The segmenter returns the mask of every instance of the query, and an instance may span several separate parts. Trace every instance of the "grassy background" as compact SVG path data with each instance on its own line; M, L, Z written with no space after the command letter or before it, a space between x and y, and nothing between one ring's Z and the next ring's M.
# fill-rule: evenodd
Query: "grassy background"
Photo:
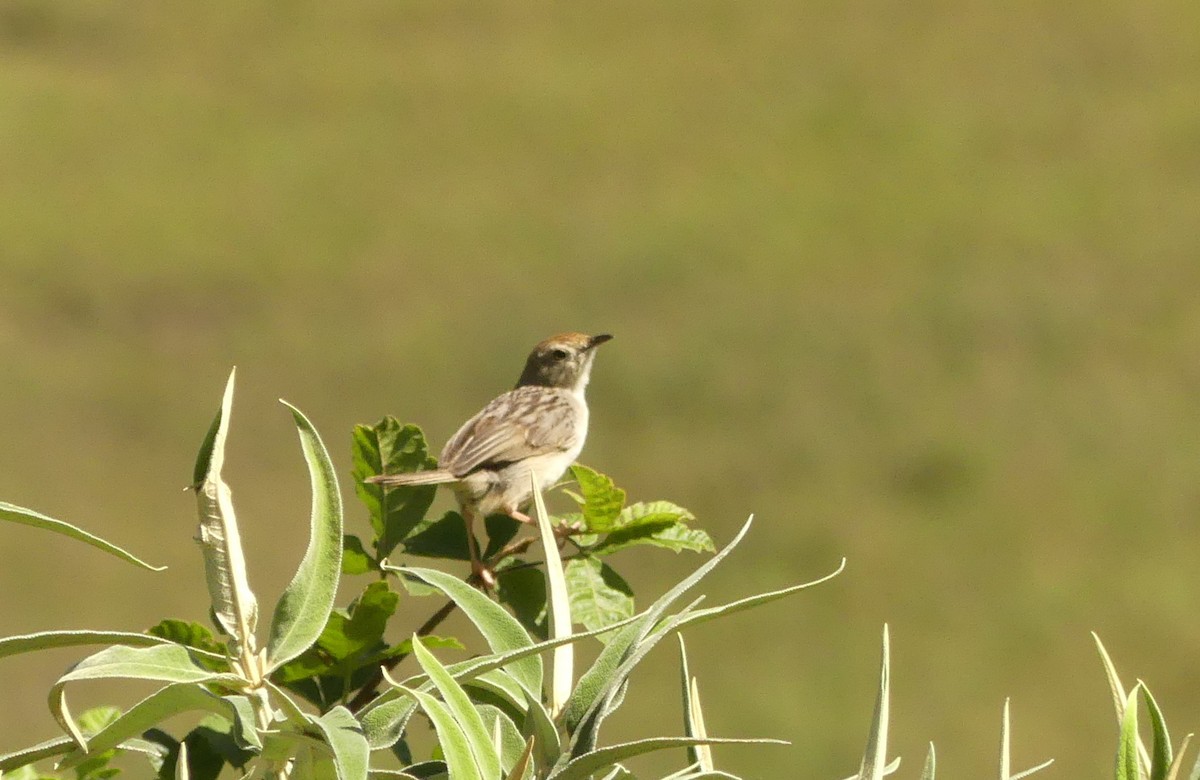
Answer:
M1098 630L1128 678L1145 677L1180 732L1200 727L1193 658L1200 641L1200 535L1200 232L1200 5L1176 0L1131 3L833 2L529 4L310 2L173 4L0 0L0 498L77 522L172 568L154 576L26 529L3 527L0 634L69 627L141 629L162 616L205 617L191 499L181 491L231 363L241 367L229 470L261 599L269 605L300 557L308 505L306 478L280 394L316 421L344 474L351 426L390 413L422 424L439 445L463 417L514 380L528 346L556 330L613 331L592 382L593 429L585 459L642 498L670 498L692 508L721 542L753 511L759 520L743 551L709 581L718 600L813 577L848 555L847 574L817 591L690 635L714 733L787 737L794 748L717 751L720 762L751 777L840 777L855 771L870 716L881 623L893 626L894 745L912 774L931 739L949 777L992 773L1003 697L1013 696L1016 764L1058 758L1052 777L1095 777L1111 771L1116 729L1088 631ZM43 693L76 652L0 663L2 750L52 734ZM664 651L639 678L610 739L675 728L675 659ZM623 571L642 593L657 592L697 562L665 553L628 560Z

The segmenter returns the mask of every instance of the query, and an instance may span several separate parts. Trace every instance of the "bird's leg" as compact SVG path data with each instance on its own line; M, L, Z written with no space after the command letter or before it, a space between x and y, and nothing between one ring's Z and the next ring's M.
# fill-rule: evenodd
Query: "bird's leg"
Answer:
M494 589L496 584L495 575L493 571L483 563L480 559L477 541L473 529L475 517L475 513L464 508L462 513L465 521L467 542L470 559L472 577L482 584L485 590L490 591Z
M554 527L555 536L559 538L560 542L572 534L581 532L583 529L581 525L577 523L562 523ZM537 522L526 514L513 507L506 513L512 518L524 524L528 524L536 527Z

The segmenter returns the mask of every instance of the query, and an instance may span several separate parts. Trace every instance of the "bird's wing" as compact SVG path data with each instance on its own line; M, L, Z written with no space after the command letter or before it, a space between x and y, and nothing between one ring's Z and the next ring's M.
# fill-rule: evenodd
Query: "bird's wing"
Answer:
M578 402L565 391L538 386L524 386L499 396L460 428L443 449L438 465L460 478L481 467L512 462L538 455L570 449L577 439L574 417L579 413Z

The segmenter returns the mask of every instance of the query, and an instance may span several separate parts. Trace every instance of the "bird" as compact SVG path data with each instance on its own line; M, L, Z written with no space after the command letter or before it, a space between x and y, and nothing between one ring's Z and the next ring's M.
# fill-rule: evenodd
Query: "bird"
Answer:
M500 513L526 524L536 524L523 510L532 498L534 481L539 492L554 484L581 453L587 436L589 415L585 392L598 346L612 339L610 334L589 335L571 331L544 339L531 350L515 387L493 399L459 428L442 449L436 469L404 473L375 475L363 481L385 486L448 484L452 487L466 525L472 574L489 589L495 585L494 575L480 560L473 529L477 518Z

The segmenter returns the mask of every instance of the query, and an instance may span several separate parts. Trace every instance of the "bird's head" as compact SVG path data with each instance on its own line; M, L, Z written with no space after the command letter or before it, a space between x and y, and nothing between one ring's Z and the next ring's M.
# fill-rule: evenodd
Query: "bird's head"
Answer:
M530 354L517 386L533 385L560 388L582 393L588 382L597 346L611 339L612 335L604 334L592 336L583 333L571 332L554 336L539 343Z

